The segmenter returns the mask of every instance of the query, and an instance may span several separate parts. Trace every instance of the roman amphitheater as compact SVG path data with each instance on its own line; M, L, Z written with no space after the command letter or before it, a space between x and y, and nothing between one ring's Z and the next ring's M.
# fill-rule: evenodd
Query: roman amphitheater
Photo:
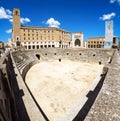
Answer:
M92 49L70 48L65 49L59 48L45 48L37 50L20 50L6 53L0 60L0 121L84 121L120 121L120 73L120 58L119 51L114 49Z

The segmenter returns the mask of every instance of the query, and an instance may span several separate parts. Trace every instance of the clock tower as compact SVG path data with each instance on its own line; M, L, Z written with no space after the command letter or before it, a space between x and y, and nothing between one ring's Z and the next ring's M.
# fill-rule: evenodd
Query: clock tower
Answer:
M20 10L16 8L14 8L13 13L13 28L12 35L13 41L12 39L14 46L17 46L17 43L20 43Z

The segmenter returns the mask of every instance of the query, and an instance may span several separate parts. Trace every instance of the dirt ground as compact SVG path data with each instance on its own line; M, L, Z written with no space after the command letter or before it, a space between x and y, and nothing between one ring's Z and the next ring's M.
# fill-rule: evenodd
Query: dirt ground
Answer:
M77 101L77 100L81 98L82 100L82 95L87 93L86 90L88 91L91 86L92 85L96 84L96 81L93 81L101 74L103 67L103 65L93 64L88 63L84 63L77 61L63 60L60 62L57 60L54 61L40 62L40 63L33 66L28 72L25 79L27 84L38 103L50 121L57 121L74 105Z

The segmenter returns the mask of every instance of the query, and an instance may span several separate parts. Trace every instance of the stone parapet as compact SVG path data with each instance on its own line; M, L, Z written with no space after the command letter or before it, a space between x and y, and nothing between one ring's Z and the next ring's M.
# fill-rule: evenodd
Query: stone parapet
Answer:
M86 118L85 117L85 121L119 121L120 119L120 54L119 56L118 51L116 51L113 57L113 59L110 65L108 65L108 70L109 68L107 75L105 79L101 90L95 102L89 112Z

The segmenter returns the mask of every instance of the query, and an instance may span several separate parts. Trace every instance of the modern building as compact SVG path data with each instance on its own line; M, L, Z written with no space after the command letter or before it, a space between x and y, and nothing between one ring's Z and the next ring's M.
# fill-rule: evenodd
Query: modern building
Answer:
M13 13L13 22L12 39L12 43L14 47L19 46L21 46L27 49L34 49L47 48L58 47L62 48L66 48L70 46L70 32L64 30L59 28L53 27L42 27L26 26L22 26L20 23L20 10L16 8L14 8Z

